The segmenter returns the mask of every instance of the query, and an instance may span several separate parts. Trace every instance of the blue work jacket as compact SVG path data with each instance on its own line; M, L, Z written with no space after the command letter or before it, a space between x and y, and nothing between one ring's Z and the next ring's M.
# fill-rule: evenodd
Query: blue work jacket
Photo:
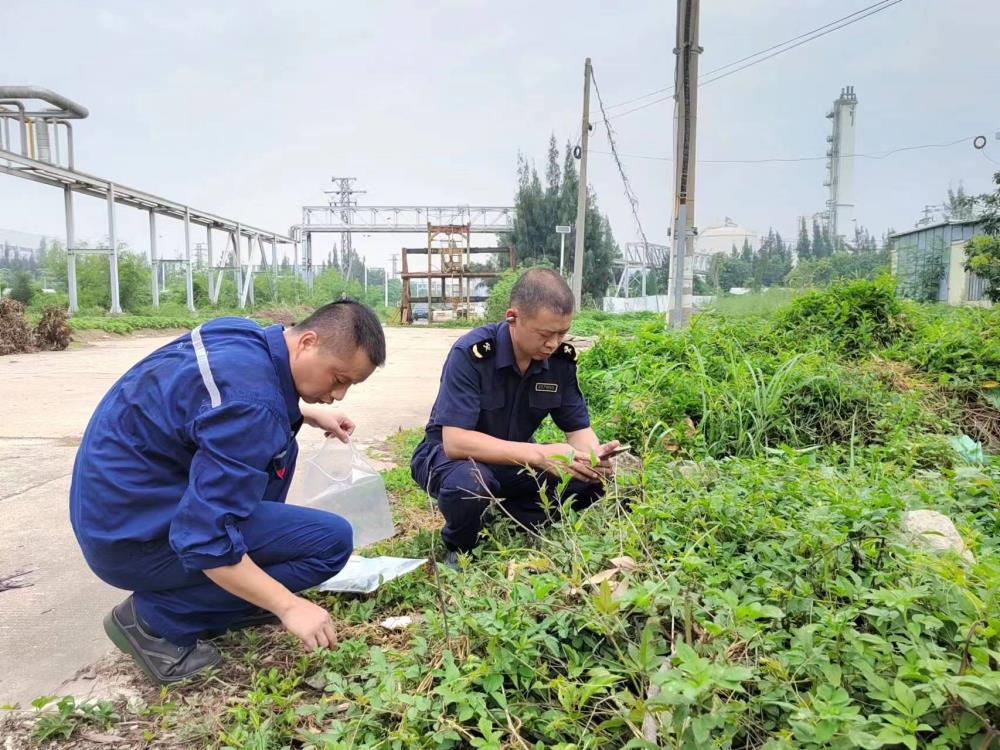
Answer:
M264 500L285 501L297 454L295 436L303 421L281 324L264 329L244 318L220 318L205 323L147 356L125 373L100 402L84 434L75 462L70 497L71 522L86 557L93 567L131 542L146 542L166 538L186 569L200 570L238 563L247 550L238 526Z
M534 433L547 415L551 415L556 425L565 432L577 431L590 425L586 403L577 383L576 350L565 342L547 359L532 362L523 375L517 366L508 324L501 322L484 325L462 336L453 346L443 368L439 390L426 427L425 443L440 443L443 426L452 426L484 433L503 440L523 442L532 441Z

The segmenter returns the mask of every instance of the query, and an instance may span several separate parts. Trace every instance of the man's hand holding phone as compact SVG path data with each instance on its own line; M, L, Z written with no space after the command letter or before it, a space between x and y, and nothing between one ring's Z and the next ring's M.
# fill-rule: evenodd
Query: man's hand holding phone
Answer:
M593 483L613 476L613 467L611 463L611 458L627 450L628 446L622 447L619 441L613 440L599 446L597 450L589 454L581 454L576 456L575 461L580 467L580 473L586 475Z

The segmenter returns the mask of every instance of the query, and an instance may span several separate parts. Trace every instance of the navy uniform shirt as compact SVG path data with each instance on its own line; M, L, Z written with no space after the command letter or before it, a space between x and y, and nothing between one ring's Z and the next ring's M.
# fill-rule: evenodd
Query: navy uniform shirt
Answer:
M131 368L106 394L91 419L81 443L74 468L70 499L71 521L87 560L99 565L103 555L113 555L116 542L146 542L166 537L186 568L196 570L236 564L247 551L237 523L248 517L262 500L285 500L297 452L295 435L302 421L281 325L262 329L255 322L240 318L220 318L208 322L154 352Z
M453 346L443 368L439 391L426 428L426 442L441 442L442 427L449 426L478 431L506 441L528 442L545 417L551 415L556 425L566 433L588 428L590 423L587 407L577 382L575 349L569 344L561 344L553 355L543 361L533 361L523 376L517 366L508 324L501 322L482 326L461 337Z

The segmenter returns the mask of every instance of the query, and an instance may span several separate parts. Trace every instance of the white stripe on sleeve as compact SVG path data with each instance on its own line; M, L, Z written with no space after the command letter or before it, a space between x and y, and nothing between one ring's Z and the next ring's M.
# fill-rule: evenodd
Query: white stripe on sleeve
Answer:
M191 331L191 338L200 373L211 400L211 405L213 408L218 407L221 403L221 396L213 377L209 363L206 349L201 336L201 325L199 325Z

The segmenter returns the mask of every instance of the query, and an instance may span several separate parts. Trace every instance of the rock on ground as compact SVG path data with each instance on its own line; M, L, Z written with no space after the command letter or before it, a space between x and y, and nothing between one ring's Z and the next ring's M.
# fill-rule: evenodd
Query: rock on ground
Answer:
M972 553L966 546L964 541L958 532L953 522L946 516L936 511L924 509L905 512L902 517L902 526L904 533L919 544L933 551L953 550L969 563L974 563L975 559Z

